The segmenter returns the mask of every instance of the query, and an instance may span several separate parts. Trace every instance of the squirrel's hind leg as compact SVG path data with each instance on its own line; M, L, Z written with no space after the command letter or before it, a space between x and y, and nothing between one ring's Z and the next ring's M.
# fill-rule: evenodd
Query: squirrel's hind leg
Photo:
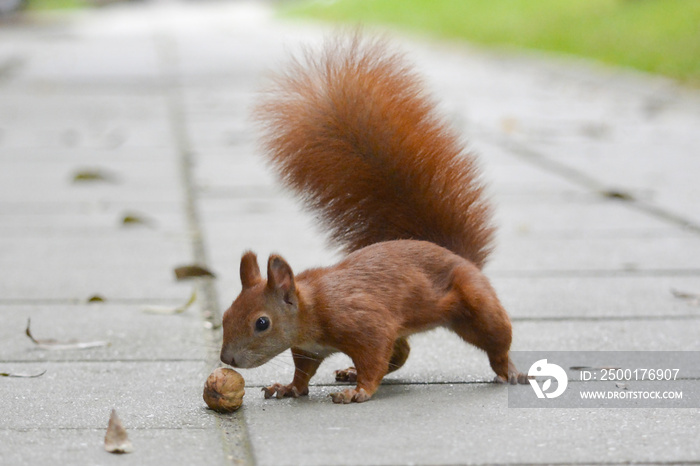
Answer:
M456 333L466 341L485 351L488 355L491 367L497 374L495 381L500 383L523 384L528 383L526 374L520 373L510 359L509 354L512 337L512 328L509 317L499 301L495 292L484 275L474 266L457 267L454 272L453 285L460 298L457 303L451 327Z
M375 333L373 337L367 335L371 340L372 344L364 344L360 342L348 348L346 352L352 359L356 368L356 379L357 383L355 388L349 388L342 391L330 394L333 402L345 404L353 402L363 402L369 400L376 391L387 372L397 344L395 338L386 334L382 337ZM371 348L370 352L366 352L365 348Z
M395 371L402 367L405 363L409 355L410 351L410 345L405 337L402 337L395 340L392 355L389 362L389 366L387 374Z
M406 338L402 337L395 341L392 355L389 364L387 374L397 370L405 364L410 352L410 346ZM335 378L336 382L356 383L357 379L357 371L355 367L348 367L347 369L335 371Z
M357 372L356 367L352 366L345 369L337 370L334 372L335 376L335 381L343 383L356 383L357 379Z

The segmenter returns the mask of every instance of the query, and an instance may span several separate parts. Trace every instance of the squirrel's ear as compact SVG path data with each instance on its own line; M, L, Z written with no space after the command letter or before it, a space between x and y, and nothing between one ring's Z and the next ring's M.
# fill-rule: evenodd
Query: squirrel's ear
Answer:
M281 257L277 255L271 255L268 260L267 281L267 289L279 291L283 296L285 301L289 304L294 304L296 299L295 292L294 275L292 270L288 263Z
M240 275L242 286L245 289L253 286L262 280L256 256L253 252L249 251L242 256L240 267Z

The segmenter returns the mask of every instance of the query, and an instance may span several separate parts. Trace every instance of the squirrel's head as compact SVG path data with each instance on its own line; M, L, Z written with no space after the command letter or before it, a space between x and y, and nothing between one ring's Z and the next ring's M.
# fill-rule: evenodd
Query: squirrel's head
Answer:
M255 254L247 251L242 257L240 267L242 291L223 316L223 343L221 351L221 361L234 367L243 368L253 368L261 365L292 346L298 326L299 303L292 269L282 257L273 254L269 257L267 271L267 280L262 279Z

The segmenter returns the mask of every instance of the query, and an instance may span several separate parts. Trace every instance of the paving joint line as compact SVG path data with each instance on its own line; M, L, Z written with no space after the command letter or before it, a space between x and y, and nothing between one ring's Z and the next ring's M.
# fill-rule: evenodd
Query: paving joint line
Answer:
M193 151L191 146L185 114L185 105L183 99L183 86L176 68L178 62L176 45L172 38L162 35L154 35L155 48L159 61L161 76L164 82L163 90L166 97L169 121L179 156L179 165L181 173L181 180L185 197L184 201L194 261L201 266L206 267L208 262L196 199L196 182L193 175ZM239 412L225 416L216 416L216 424L220 433L225 457L230 464L241 464L250 465L255 464L253 450L243 413ZM199 304L205 325L210 329L205 336L207 343L218 343L218 333L214 331L220 327L222 319L215 284L211 278L195 279ZM210 348L207 358L211 365L218 360L218 353Z
M438 381L422 382L402 381L399 379L394 379L392 380L386 380L382 381L381 386L400 386L404 387L413 386L450 385L500 385L509 386L506 384L502 384L491 379L486 380L460 381ZM352 387L354 384L342 383L316 383L308 385L311 388L333 388ZM679 377L674 380L690 381L700 381L700 377ZM270 385L262 384L255 384L248 387L253 388L265 388ZM569 380L570 383L586 383L585 381L577 380Z

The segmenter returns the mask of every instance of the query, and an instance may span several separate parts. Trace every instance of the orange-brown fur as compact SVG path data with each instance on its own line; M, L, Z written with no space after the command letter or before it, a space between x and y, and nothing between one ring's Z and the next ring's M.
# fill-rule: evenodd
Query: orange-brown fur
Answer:
M332 238L350 253L344 260L331 267L308 270L296 275L281 256L269 256L266 280L262 278L254 253L246 253L241 260L242 292L225 314L221 361L239 367L255 367L291 347L296 369L292 384L266 387L266 397L307 395L309 381L324 358L337 350L351 356L356 371L342 371L338 377L357 381L357 386L332 395L335 402L365 401L373 395L385 374L403 365L410 352L406 337L417 332L445 326L486 352L499 381L527 382L510 362L511 322L481 269L490 250L493 233L488 205L484 200L473 157L466 153L456 134L438 116L431 101L423 94L421 82L398 54L392 53L382 42L369 42L357 36L329 44L319 58L307 53L306 62L294 62L286 74L279 75L258 108L257 116L264 126L263 139L271 161L285 183L298 192L310 208L319 213Z
M490 225L490 208L483 198L474 159L468 154L455 131L441 119L423 88L422 81L405 62L401 54L393 52L381 41L373 42L357 37L329 43L321 55L307 52L305 61L295 61L285 73L278 75L258 106L256 115L263 127L263 139L270 161L284 182L299 193L310 209L320 214L322 222L330 231L333 240L351 251L382 241L401 239L420 239L438 244L482 267L491 248L493 229Z

